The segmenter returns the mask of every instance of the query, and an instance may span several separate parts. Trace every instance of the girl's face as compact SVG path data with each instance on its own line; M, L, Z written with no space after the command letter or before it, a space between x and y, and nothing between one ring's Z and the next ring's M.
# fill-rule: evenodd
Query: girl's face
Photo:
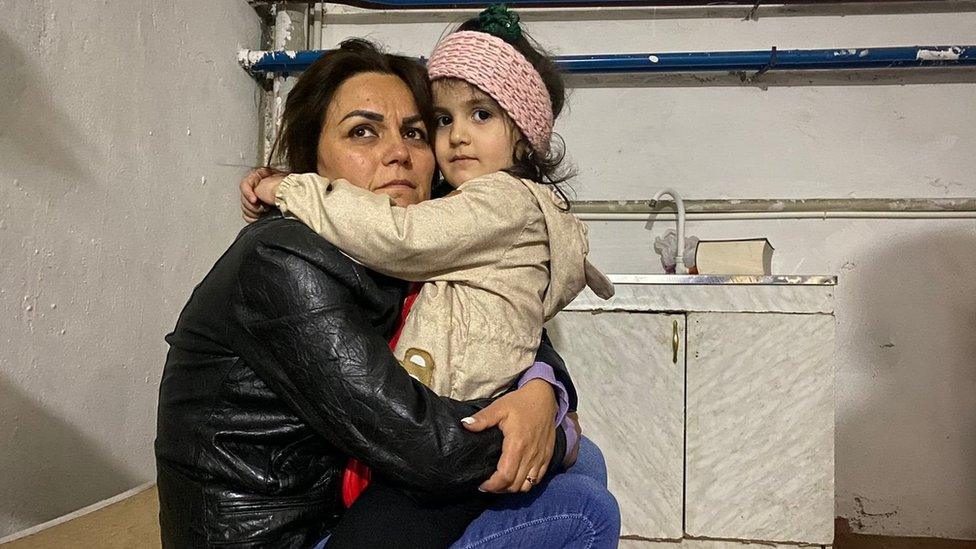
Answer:
M318 174L330 179L342 178L357 186L379 194L387 194L400 206L415 204L429 198L434 165L425 125L409 88L399 77L387 74L363 73L349 78L340 85L327 108L318 145Z
M471 179L511 167L516 146L522 134L497 102L479 89L463 81L452 79L443 79L433 82L436 128L434 143L437 163L447 182L455 187Z

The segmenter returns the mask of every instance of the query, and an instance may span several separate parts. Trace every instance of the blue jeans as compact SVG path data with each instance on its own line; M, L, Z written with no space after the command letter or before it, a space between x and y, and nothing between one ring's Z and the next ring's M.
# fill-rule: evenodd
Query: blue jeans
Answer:
M605 461L599 448L588 439L582 438L577 463L566 472L553 476L529 492L504 496L470 524L460 539L452 545L450 549L533 548L601 549L617 547L620 528L620 516L618 504L607 488L607 473Z
M461 537L450 549L540 548L555 549L600 549L617 547L620 528L620 516L618 504L607 488L607 473L605 461L599 448L588 439L582 437L577 463L568 470L547 479L529 492L503 496L470 524ZM327 537L312 549L324 549L327 545Z

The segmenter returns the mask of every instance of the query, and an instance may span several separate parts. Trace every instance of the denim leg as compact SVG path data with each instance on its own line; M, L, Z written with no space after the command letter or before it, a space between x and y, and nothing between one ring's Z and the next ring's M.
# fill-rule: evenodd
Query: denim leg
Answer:
M452 549L521 548L535 548L600 549L617 547L620 528L619 508L615 499L606 488L606 466L599 448L585 437L581 442L579 458L572 468L547 480L529 492L504 496L474 521L458 541L451 545Z
M580 442L580 450L576 464L567 471L548 479L529 492L503 496L468 527L460 539L452 545L451 549L539 548L554 549L600 549L617 547L620 528L620 513L616 500L607 489L607 469L602 453L593 442L584 437ZM327 538L316 545L315 549L324 549L327 545Z
M580 441L580 448L576 463L566 472L576 474L581 474L590 477L599 482L602 486L606 487L608 481L606 464L602 452L597 445L587 438L583 437Z

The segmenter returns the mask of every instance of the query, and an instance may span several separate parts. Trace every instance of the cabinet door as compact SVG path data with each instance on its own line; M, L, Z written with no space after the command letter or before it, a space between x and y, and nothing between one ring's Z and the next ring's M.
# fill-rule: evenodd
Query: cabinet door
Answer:
M622 516L622 534L662 539L679 539L682 535L682 513L684 393L684 315L648 314L619 312L593 313L564 311L556 316L547 326L554 345L568 365L580 397L579 414L584 434L600 446L607 461L610 489L619 502ZM677 361L673 357L673 343L675 325L679 341Z
M686 531L689 536L831 544L833 536L833 437L834 433L833 392L834 317L817 314L746 314L704 313L688 315Z

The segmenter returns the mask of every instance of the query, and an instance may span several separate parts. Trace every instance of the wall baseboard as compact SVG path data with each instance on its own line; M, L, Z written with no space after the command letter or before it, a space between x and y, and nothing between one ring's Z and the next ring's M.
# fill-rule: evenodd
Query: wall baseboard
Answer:
M159 512L157 491L154 482L149 482L108 499L4 538L0 539L0 544L5 549L48 549L68 547L97 547L101 549L160 548Z
M838 516L835 520L835 532L834 549L976 549L976 540L968 540L921 537L903 537L879 535L860 534L852 533L848 520Z

